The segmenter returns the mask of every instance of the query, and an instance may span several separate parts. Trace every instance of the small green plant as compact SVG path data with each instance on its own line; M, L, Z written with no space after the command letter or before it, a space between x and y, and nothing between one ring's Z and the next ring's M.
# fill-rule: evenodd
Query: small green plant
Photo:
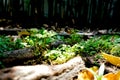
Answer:
M107 40L105 40L101 38L97 37L93 37L93 38L86 40L88 41L83 41L78 44L82 46L82 51L80 52L84 53L89 56L95 55L95 54L100 52L100 50L105 51L105 52L108 51L109 52L113 46L112 42L111 42Z
M22 45L23 43L25 47L30 47L38 45L41 46L41 45L45 47L45 46L54 41L55 41L55 38L53 36L57 35L56 34L55 32L51 30L51 31L46 30L43 28L39 30L37 29L30 29L29 31L31 35L23 38L23 42Z
M68 44L72 44L73 46L73 44L81 42L83 38L83 36L76 33L73 34L72 35L71 33L70 38L65 39L65 40Z
M12 44L11 39L5 36L0 36L0 53L2 53L6 51L12 50L11 46L13 46L13 42Z
M110 54L114 55L115 56L119 56L120 58L120 45L119 44L115 46L111 49Z
M102 58L101 54L96 54L95 56L95 60L102 59Z
M57 48L54 50L52 50L48 51L45 55L45 59L46 58L51 61L52 61L52 64L60 64L65 62L75 56L75 52L73 52L71 48L73 48L69 45L62 44L64 45L61 45Z

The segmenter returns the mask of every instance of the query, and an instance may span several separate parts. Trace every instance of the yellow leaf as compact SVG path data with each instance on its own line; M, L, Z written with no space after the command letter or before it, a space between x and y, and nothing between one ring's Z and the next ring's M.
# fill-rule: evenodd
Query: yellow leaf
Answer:
M29 36L30 34L28 31L24 30L20 32L18 32L18 36L22 37L20 36L24 35Z
M120 80L120 71L119 71L115 73L109 73L104 75L102 79L103 80Z
M97 73L98 69L98 67L96 66L91 67L89 68L96 73Z
M109 74L104 75L102 79L103 80L116 80L116 75L113 73L107 73Z
M120 67L120 57L115 56L102 52L102 53L103 58L107 59L105 60L116 66Z
M83 69L83 70L79 72L78 77L78 79L76 80L94 80L94 75L88 70Z
M120 80L120 72L119 70L116 74L116 80Z

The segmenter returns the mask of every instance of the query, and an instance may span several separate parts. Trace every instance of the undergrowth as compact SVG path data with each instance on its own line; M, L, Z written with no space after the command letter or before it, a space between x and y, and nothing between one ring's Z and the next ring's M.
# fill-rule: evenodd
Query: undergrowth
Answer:
M14 41L13 41L11 37L4 36L0 36L0 57L4 57L4 52L14 50L23 48L28 47L35 47L35 55L40 54L42 54L42 58L46 59L48 61L52 64L60 64L65 62L71 58L77 55L86 56L92 56L97 54L101 51L102 51L113 54L113 55L120 56L119 51L120 53L119 47L120 39L118 35L111 35L93 36L92 38L84 39L84 36L82 35L77 34L77 32L73 31L72 32L69 36L70 37L65 37L64 35L60 35L54 31L52 30L47 30L43 28L39 29L33 29L25 30L30 34L28 35L22 36L25 34L21 32L19 35L21 35L21 38L19 38ZM59 40L64 42L64 44L61 44L56 47L54 47L50 48L49 44ZM1 66L1 61L0 64Z

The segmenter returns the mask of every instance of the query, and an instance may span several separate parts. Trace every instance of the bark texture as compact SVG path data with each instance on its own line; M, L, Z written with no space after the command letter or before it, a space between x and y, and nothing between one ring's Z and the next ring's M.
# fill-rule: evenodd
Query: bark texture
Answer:
M4 52L4 53L6 57L0 59L0 61L2 61L4 63L10 63L14 61L19 60L17 61L24 59L29 59L35 57L34 51L33 48L23 48L25 49L21 49L12 51Z
M76 77L77 77L78 72L83 68L85 68L84 62L81 57L77 56L79 57L76 57L63 64L55 65L43 65L45 64L40 65L26 66L17 66L13 67L0 70L0 80L72 80Z

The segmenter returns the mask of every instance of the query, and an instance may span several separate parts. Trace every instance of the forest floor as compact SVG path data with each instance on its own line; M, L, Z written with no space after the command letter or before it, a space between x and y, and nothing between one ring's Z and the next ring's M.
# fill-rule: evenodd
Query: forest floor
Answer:
M117 29L111 29L113 28L109 29L96 29L92 30L87 28L83 28L85 29L79 30L81 35L85 35L84 39L85 38L88 39L92 36L97 35L114 35L112 36L116 35L120 35L119 29L115 28ZM7 35L12 35L16 37L18 37L18 32L21 31L26 30L26 29L22 27L22 26L18 24L13 24L15 25L8 25L3 27L2 25L0 28L0 34L3 35L9 36ZM64 28L65 27L61 28L58 28L54 26L50 26L46 24L42 24L44 25L42 27L46 28L48 30L53 30L57 32L63 32L64 31L69 33L69 30L75 29L73 28L68 27L68 26ZM83 57L83 59L85 62L87 67L90 67L96 65L94 64L95 62L94 63L95 56L94 55L90 57ZM108 67L111 67L111 70L110 71L116 72L113 70L115 70L120 68L113 66L115 65L109 65L111 64L107 63ZM100 64L104 62L104 60L97 60L97 63L101 63ZM29 29L28 27L27 29Z
M23 65L21 66L31 65L46 64L52 65L54 64L44 62L41 58L40 60L40 57L37 57L30 54L30 53L34 53L32 51L33 48L29 48L31 49L21 49L10 52L5 53L10 55L9 56L7 59L3 59L2 61L4 62L5 68L3 69L16 66L20 66ZM120 67L118 67L106 61L106 60L102 58L96 58L100 56L95 55L89 56L85 55L81 57L83 58L82 59L85 64L84 66L88 68L95 66L99 67L103 64L101 63L105 63L105 73L107 73L114 72L112 73L119 71ZM111 36L118 35L119 37L120 33L118 29L97 29L93 30L84 28L85 29L79 30L80 34L79 32L80 35L84 35L84 39L89 39L94 36L97 35L97 36L100 35L98 36L103 35L113 35ZM5 27L1 26L0 29L0 34L3 35L10 36L8 35L12 36L10 35L17 37L17 38L21 36L22 35L18 35L18 32L26 30L27 29L22 28L21 25L17 24L13 25L15 26L9 25ZM46 24L43 24L43 26L41 26L48 30L54 30L55 32L66 32L65 34L63 33L62 34L62 35L67 36L67 34L66 33L70 33L69 31L73 30L72 29L74 30L74 28L73 28L68 27L68 26L64 28L65 27L61 28L58 28L54 26L50 26ZM23 53L28 53L28 55L26 55L25 56L25 58ZM54 45L59 44L63 44L60 42L59 42ZM12 60L10 56L14 57L13 58L13 60ZM21 54L22 56L23 58L21 58ZM26 56L28 57L26 59ZM14 54L19 54L17 55Z

